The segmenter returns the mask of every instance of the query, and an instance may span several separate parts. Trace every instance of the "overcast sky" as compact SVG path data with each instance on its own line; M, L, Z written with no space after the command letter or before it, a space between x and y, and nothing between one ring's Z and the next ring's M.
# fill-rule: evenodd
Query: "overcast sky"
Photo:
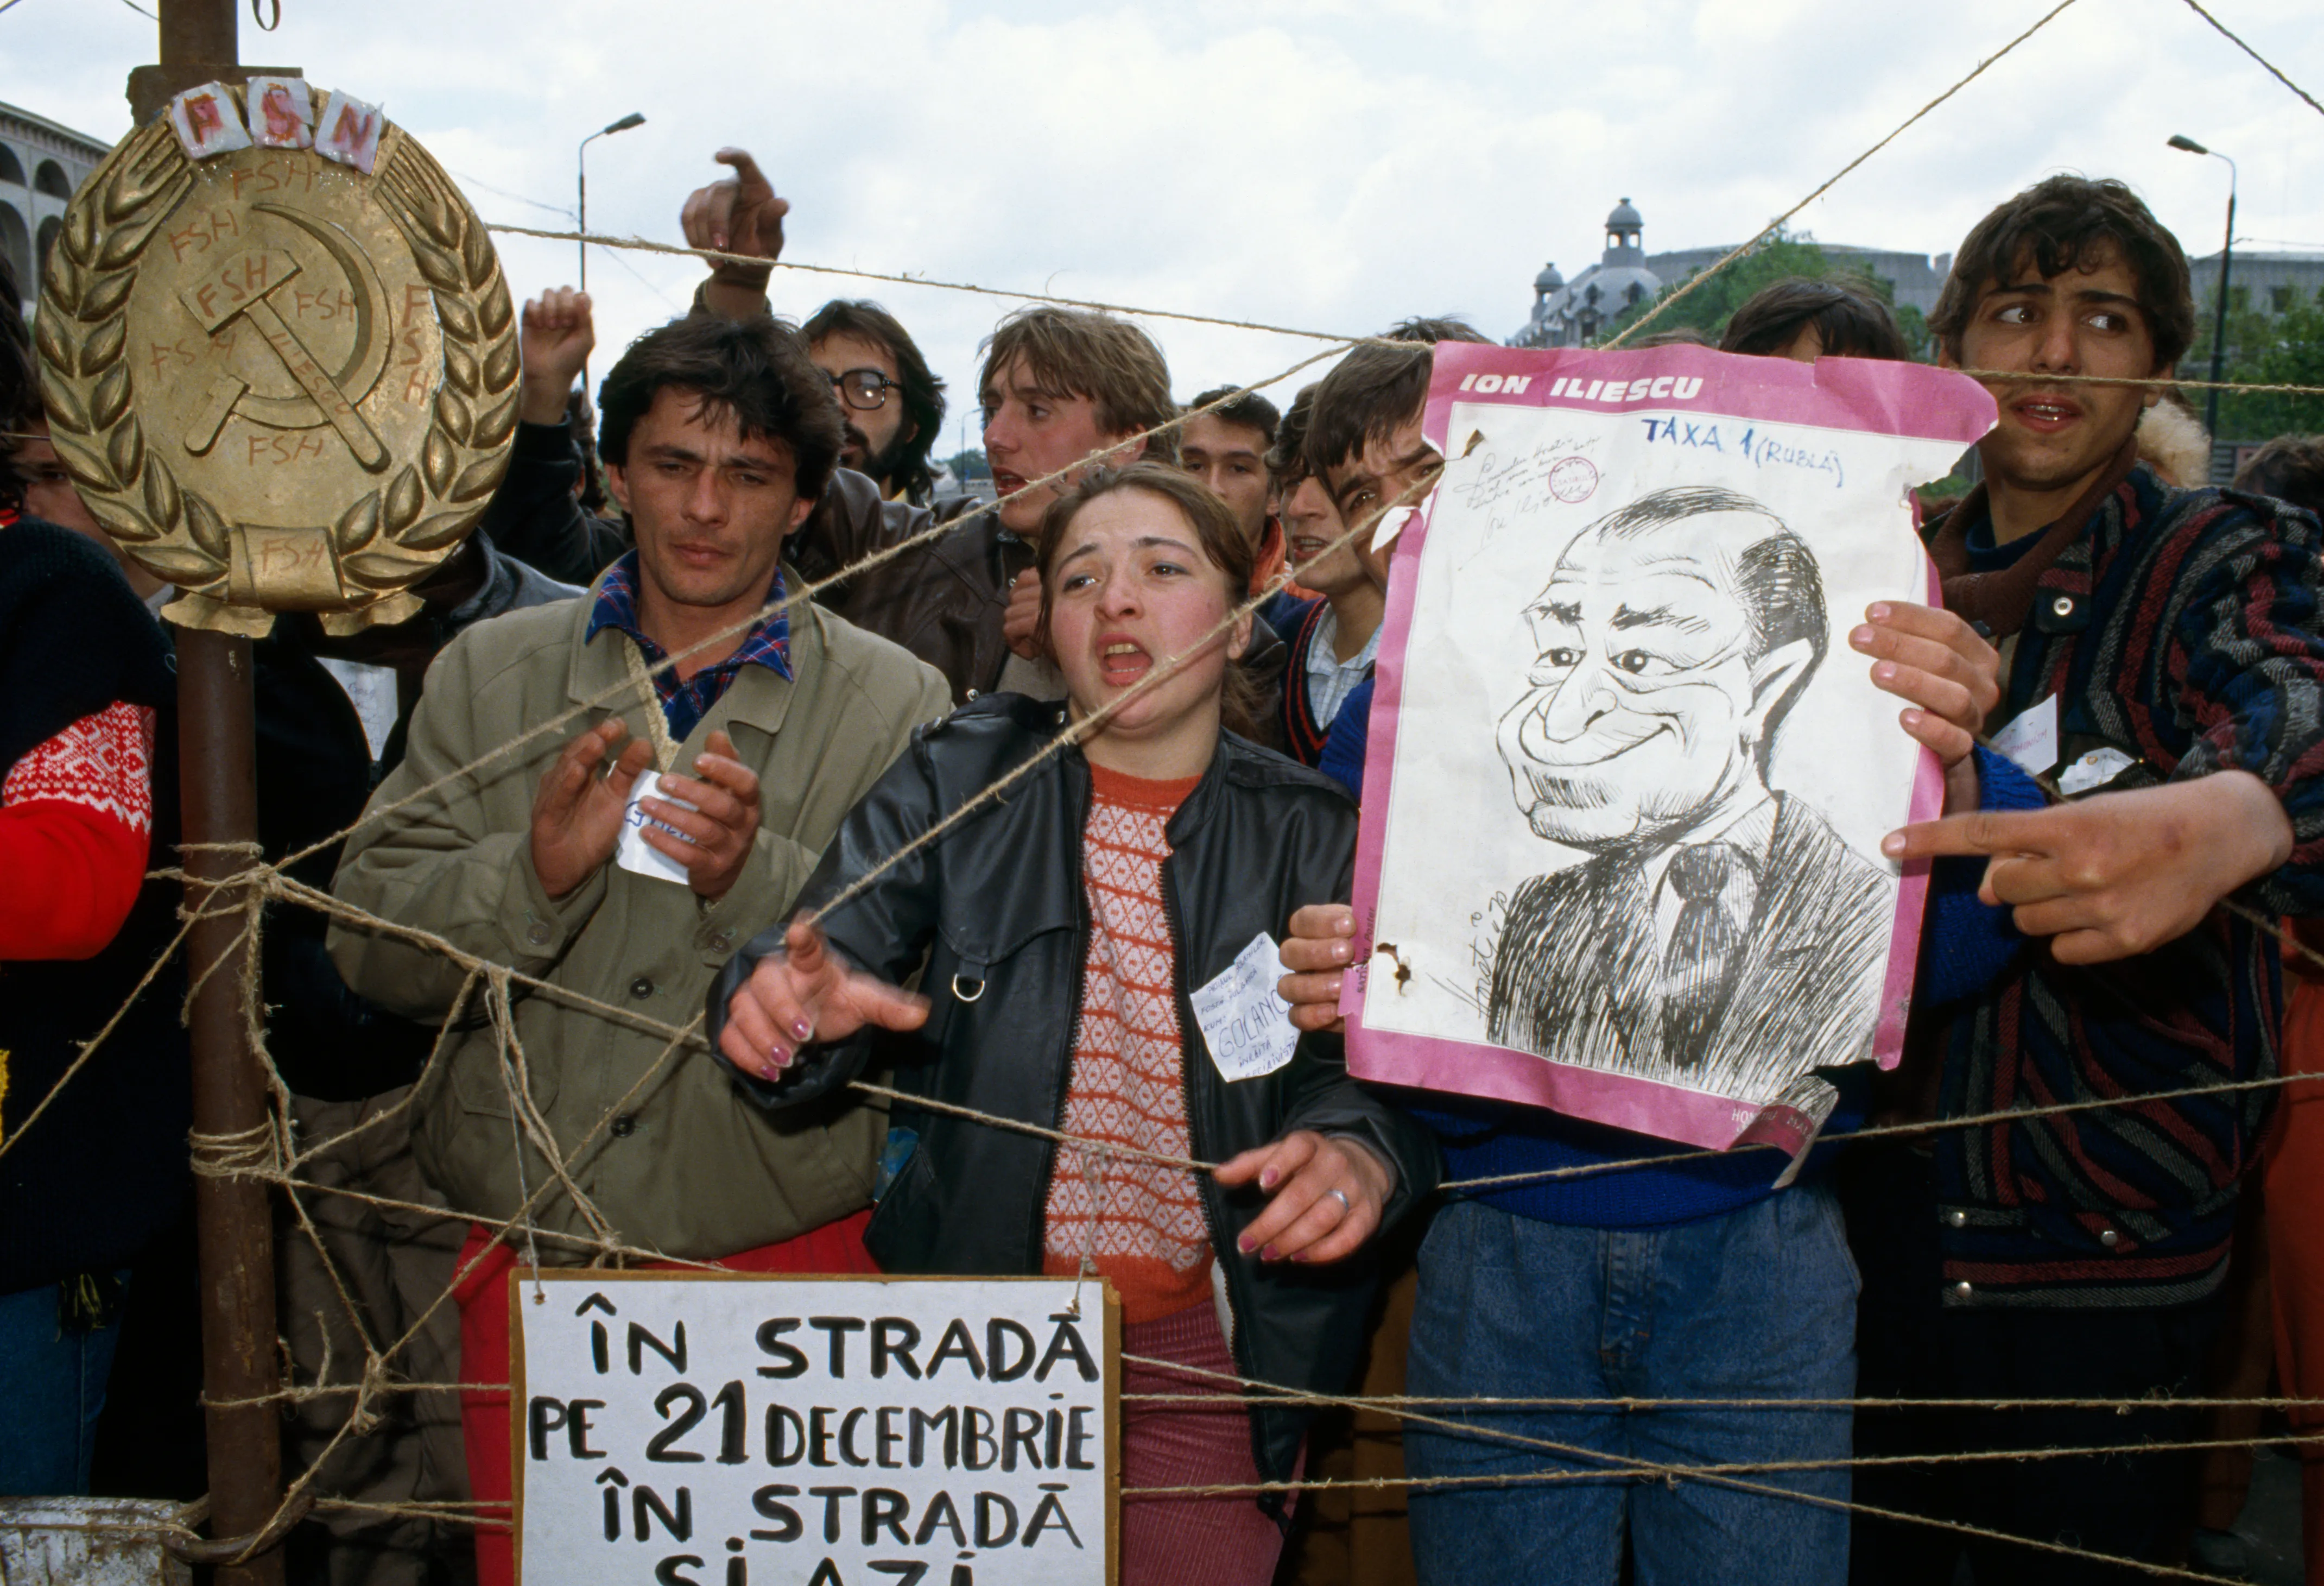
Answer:
M793 259L1358 334L1412 313L1461 312L1499 338L1523 323L1544 261L1572 273L1598 256L1605 213L1626 195L1643 211L1648 251L1740 241L2042 15L2052 0L1966 0L1895 8L1848 0L1182 0L1167 7L861 0L854 4L449 0L282 0L279 32L241 25L244 61L300 67L313 82L377 100L458 177L486 219L560 226L573 200L575 143L631 110L648 124L590 146L592 229L674 241L684 192L720 173L707 156L724 143L751 147L792 204ZM2324 121L2176 0L2081 0L1798 218L1824 241L1943 253L2000 197L2061 168L2124 178L2199 254L2218 247L2227 170L2164 146L2180 131L2241 162L2239 237L2324 248ZM0 96L106 140L126 132L125 73L154 54L153 24L120 0L20 0L0 15ZM954 394L945 454L973 404L976 344L1010 302L923 287L778 272L776 307L798 317L835 293L879 298L912 329ZM701 271L693 261L592 250L603 373L613 348L683 308ZM1152 321L1184 399L1210 385L1276 374L1316 346L1282 336ZM2324 8L2311 0L2218 0L2210 9L2311 93L2324 99ZM573 279L573 245L503 238L511 285L523 295Z

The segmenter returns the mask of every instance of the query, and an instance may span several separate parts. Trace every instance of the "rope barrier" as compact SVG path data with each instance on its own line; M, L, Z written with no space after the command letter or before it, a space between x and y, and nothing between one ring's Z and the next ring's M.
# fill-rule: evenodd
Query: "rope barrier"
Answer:
M2070 7L2075 0L2060 0L2056 5L1991 56L1980 60L1969 72L1928 103L1752 237L1702 271L1690 277L1675 290L1658 299L1645 315L1605 345L1616 348L1642 331L1670 309L1778 231L1780 227L1932 111L1944 104Z
M281 1506L263 1528L241 1537L202 1540L192 1530L205 1517L198 1505L162 1532L182 1555L215 1563L235 1563L272 1545L307 1513L371 1513L473 1522L479 1512L508 1506L472 1503L377 1504L319 1494L315 1485L335 1449L373 1425L374 1401L390 1395L484 1388L497 1385L420 1382L397 1378L389 1365L414 1342L429 1322L499 1245L539 1240L564 1257L592 1263L655 1262L689 1269L715 1269L717 1263L681 1259L625 1242L583 1189L569 1166L584 1156L622 1112L681 1055L707 1049L699 1017L682 1026L654 1020L461 950L441 936L378 917L288 878L282 869L350 836L368 825L481 770L518 749L597 708L636 693L635 681L627 680L595 699L584 702L382 807L370 810L346 829L269 865L250 847L236 852L243 867L227 876L194 882L180 871L163 871L203 889L200 902L181 914L180 930L110 1020L78 1050L65 1074L6 1139L0 1139L0 1157L46 1110L65 1085L79 1074L183 944L193 921L240 911L244 917L237 944L248 955L242 981L245 1020L276 1102L276 1117L267 1124L231 1136L198 1136L191 1142L195 1172L202 1176L254 1180L282 1188L300 1231L318 1249L364 1354L360 1379L350 1384L324 1381L333 1369L327 1328L323 1367L313 1385L289 1381L275 1394L215 1403L212 1407L237 1407L255 1403L307 1404L325 1399L354 1401L323 1451L290 1485ZM265 1014L256 952L264 904L274 899L385 933L440 954L466 969L466 979L438 1028L418 1084L401 1101L327 1139L302 1145L290 1133L290 1092L264 1044ZM1912 1464L2157 1452L2161 1450L2252 1446L2282 1438L2216 1439L2181 1443L2128 1442L2116 1447L2004 1451L1974 1450L1929 1456L1866 1456L1860 1459L1692 1465L1628 1460L1431 1413L1453 1408L1473 1415L1500 1415L1559 1408L1637 1412L1711 1406L1792 1412L1964 1408L1994 1410L2065 1407L2113 1410L2119 1414L2240 1406L2283 1409L2313 1407L2318 1401L2293 1398L2116 1400L2018 1399L1916 1401L1885 1399L1757 1400L1562 1400L1480 1397L1466 1399L1312 1394L1222 1373L1125 1355L1126 1363L1167 1369L1229 1385L1236 1391L1209 1395L1130 1395L1125 1397L1244 1404L1260 1402L1378 1411L1419 1425L1445 1429L1469 1440L1492 1442L1582 1462L1592 1468L1580 1471L1499 1472L1485 1477L1324 1480L1241 1486L1130 1489L1123 1496L1142 1500L1212 1493L1324 1489L1334 1487L1515 1485L1524 1481L1558 1480L1706 1480L1717 1485L2043 1551L2060 1556L2109 1562L2154 1575L2197 1581L2212 1579L2191 1571L2122 1560L2092 1550L1821 1497L1746 1479L1753 1475L1887 1463ZM452 1036L480 1028L462 1021L472 1001L498 1044L521 1171L527 1143L549 1168L538 1185L521 1192L512 1216L482 1215L300 1178L301 1168L407 1112L430 1076L450 1059ZM462 1265L448 1285L384 1348L374 1339L308 1209L307 1196L345 1195L358 1203L493 1229L493 1239ZM562 1143L530 1094L529 1063L517 1026L515 987L664 1039L662 1047L629 1089L573 1143ZM1160 436L1195 416L1282 382L1357 345L1381 345L1385 338L1343 336L1246 320L1023 292L919 276L780 262L772 267L813 273L849 276L1298 337L1331 345L1277 374L1132 437L1121 446ZM2063 0L1749 241L1694 277L1610 344L1618 346L1675 301L1741 256L2061 14L2073 1ZM2306 1075L2278 1075L2135 1096L2090 1099L1954 1120L1936 1120L1863 1130L1858 1139L1981 1125L2280 1084ZM1138 1157L1190 1171L1209 1171L1213 1165L1143 1151L945 1103L869 1082L856 1082L857 1093L874 1101L956 1113L990 1126L1020 1130L1078 1148L1091 1157ZM936 539L960 525L956 522L932 526L819 582L809 583L653 669L655 675L849 577ZM2042 383L2100 383L2324 396L2324 387L2083 376L2041 376ZM728 262L745 257L626 238L494 225L496 232ZM1071 724L1042 752L1042 759L1063 752L1095 731L1136 694L1172 675L1189 657L1176 657L1107 710ZM878 864L813 917L825 914L968 813L965 807ZM540 1217L557 1198L568 1201L586 1231L541 1226ZM1058 483L1119 446L1104 448L1026 485L1006 500ZM2196 0L2190 6L2313 106L2317 102L2216 21ZM1030 773L1038 758L976 795L976 805L1001 796L1013 780ZM1194 648L1197 651L1273 591L1273 586L1240 606ZM1465 1181L1446 1186L1453 1190L1481 1188L1528 1176L1564 1176L1567 1171ZM1684 1157L1655 1157L1628 1163L1590 1164L1578 1171L1610 1171L1623 1166L1669 1164ZM2030 383L2037 377L2015 372L1968 371L1987 382ZM1341 537L1351 540L1371 527L1369 520ZM217 970L215 963L198 968L196 986ZM2236 908L2266 931L2270 923ZM536 1249L529 1264L537 1274L541 1263ZM152 1535L153 1527L118 1527Z
M2227 28L2197 0L2185 0L2189 6L2208 23L2232 42L2311 107L2324 115L2324 105L2289 78L2236 33Z

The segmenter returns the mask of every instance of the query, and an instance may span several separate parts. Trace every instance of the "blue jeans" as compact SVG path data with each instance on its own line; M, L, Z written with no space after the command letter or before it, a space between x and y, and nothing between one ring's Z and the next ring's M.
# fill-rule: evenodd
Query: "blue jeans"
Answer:
M1830 1189L1812 1184L1724 1215L1657 1231L1609 1231L1545 1223L1462 1200L1440 1213L1419 1254L1419 1294L1411 1335L1407 1392L1443 1397L1847 1399L1854 1393L1857 1273ZM1849 1521L1845 1509L1704 1480L1641 1479L1606 1472L1609 1459L1554 1452L1440 1427L1406 1424L1406 1449L1411 1474L1434 1479L1569 1471L1572 1479L1415 1488L1409 1508L1419 1579L1431 1586L1615 1586L1628 1535L1637 1586L1745 1581L1750 1586L1845 1586ZM1477 1409L1426 1412L1629 1462L1682 1465L1849 1458L1852 1420L1847 1408ZM1851 1486L1845 1463L1813 1471L1738 1474L1736 1480L1846 1503Z
M88 1490L95 1434L120 1331L118 1309L103 1326L86 1328L63 1324L60 1284L0 1295L0 1496L85 1496ZM129 1274L115 1275L124 1285Z

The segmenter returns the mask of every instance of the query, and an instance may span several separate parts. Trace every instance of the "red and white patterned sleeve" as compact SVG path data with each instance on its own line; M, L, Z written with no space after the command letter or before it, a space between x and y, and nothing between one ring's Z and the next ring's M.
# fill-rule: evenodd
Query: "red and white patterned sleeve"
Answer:
M20 757L0 782L0 873L10 880L0 890L0 961L85 959L102 950L122 927L143 882L153 823L152 779L155 715L151 708L119 702L77 722Z

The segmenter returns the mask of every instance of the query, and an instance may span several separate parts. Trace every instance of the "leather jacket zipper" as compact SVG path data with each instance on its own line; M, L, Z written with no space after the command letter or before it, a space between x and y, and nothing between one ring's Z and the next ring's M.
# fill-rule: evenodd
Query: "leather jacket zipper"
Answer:
M1071 1086L1071 1067L1077 1045L1084 998L1092 924L1084 884L1080 880L1092 793L1085 785L1073 827L1075 862L1074 905L1076 916L1071 1004L1067 1023L1067 1044L1056 1072L1054 1111L1050 1126L1060 1133L1065 1132ZM1040 1181L1042 1192L1034 1198L1031 1244L1031 1271L1038 1276L1046 1265L1046 1228L1047 1189L1056 1178L1060 1150L1058 1141L1046 1140L1047 1162ZM1097 1209L1094 1196L1090 1213L1094 1221Z
M1186 988L1185 936L1182 928L1172 871L1175 852L1162 864L1160 877L1164 917L1172 949L1173 993L1178 1019L1191 1156L1201 1161L1212 1160L1210 1143L1205 1139L1204 1113L1195 1101L1197 1055L1194 1048L1202 1037ZM1197 1190L1213 1253L1225 1279L1227 1344L1240 1373L1250 1375L1250 1367L1239 1348L1239 1317L1245 1305L1238 1292L1238 1271L1228 1260L1221 1224L1212 1204L1215 1184L1198 1173Z

